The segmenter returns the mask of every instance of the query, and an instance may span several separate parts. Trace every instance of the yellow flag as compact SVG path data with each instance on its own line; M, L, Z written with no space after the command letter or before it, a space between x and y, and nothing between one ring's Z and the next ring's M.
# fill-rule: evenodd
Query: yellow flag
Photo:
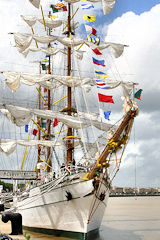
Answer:
M88 21L91 22L92 22L96 20L96 16L94 15L83 15L83 19Z
M51 19L56 19L58 17L54 16L50 16Z

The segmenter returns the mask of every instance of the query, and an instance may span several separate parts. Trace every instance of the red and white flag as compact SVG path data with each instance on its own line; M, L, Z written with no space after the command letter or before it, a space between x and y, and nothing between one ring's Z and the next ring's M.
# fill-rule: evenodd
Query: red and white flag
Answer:
M96 31L97 33L96 29L88 25L85 25L85 26L87 33L92 34L95 36L96 36Z

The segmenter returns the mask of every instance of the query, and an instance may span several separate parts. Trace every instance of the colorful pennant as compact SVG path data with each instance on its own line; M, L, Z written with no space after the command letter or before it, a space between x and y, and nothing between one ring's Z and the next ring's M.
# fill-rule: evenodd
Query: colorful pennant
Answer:
M98 37L92 37L88 36L88 41L96 45L99 45L100 43L100 38Z
M52 9L53 13L63 11L67 11L67 7L62 3L58 3L55 5L51 4L50 6Z
M102 117L102 119L111 120L109 119L111 112L112 111L106 111L106 113L103 109L99 109L101 119Z
M134 95L135 98L139 100L141 100L141 94L143 90L141 89L139 89Z
M25 132L28 133L28 126L29 128L28 124L26 125L25 126Z
M81 4L82 10L84 10L94 8L93 4Z
M96 48L91 50L97 55L102 55L102 53Z
M38 130L37 129L33 129L33 132L32 132L34 136L37 136Z
M99 102L105 102L110 103L114 103L112 96L109 96L98 93Z
M92 34L93 34L95 37L97 32L96 29L88 25L85 25L86 31L87 33Z
M58 124L59 121L56 117L54 120L53 126L56 127Z
M100 60L96 59L93 57L92 56L93 62L94 64L99 65L105 67L105 61L104 60Z
M87 21L92 22L96 20L96 16L94 15L83 15L83 19Z
M106 78L110 77L108 75L103 72L96 69L94 69L95 73L95 75L101 77Z
M106 120L111 120L109 119L111 112L112 111L106 111L108 112L104 112L104 116Z

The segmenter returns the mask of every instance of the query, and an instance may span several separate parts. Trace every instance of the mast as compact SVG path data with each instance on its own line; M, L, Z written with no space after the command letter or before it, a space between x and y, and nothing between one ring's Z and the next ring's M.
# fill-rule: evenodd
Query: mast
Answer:
M47 172L50 172L51 170L52 163L51 160L51 155L50 157L51 153L51 149L49 146L47 149ZM47 134L50 141L51 124L51 120L48 119L47 124L48 122L47 127ZM50 97L51 97L50 95L50 91L48 88L48 110L52 109L51 108ZM49 54L49 63L48 70L48 74L51 74L51 58ZM51 16L51 12L49 12L49 16L47 17L50 17ZM49 35L50 37L50 32L51 32L49 27ZM49 43L48 48L50 45Z
M40 156L41 148L39 144L38 146L38 152L37 163L41 162L40 161ZM38 98L38 109L41 109L41 97L39 92ZM42 139L41 138L41 131L39 127L38 129L38 140ZM40 127L40 117L37 117L37 123ZM39 63L39 66L40 70L39 71L41 75L41 63ZM39 171L40 173L40 169L37 169L37 178L38 176ZM39 91L40 93L41 91L41 86L39 86Z
M71 74L71 49L69 46L67 49L67 75L70 76ZM67 167L69 164L69 162L72 162L72 151L73 147L71 143L70 144L70 140L68 140L67 147ZM67 96L68 94L68 104L67 102L68 115L71 115L71 106L72 100L71 91L71 87L68 87L67 92L68 90ZM71 5L72 4L68 3L68 30L67 34L69 38L70 37L71 31L70 19L71 17ZM72 128L68 128L67 135L68 136L72 136Z

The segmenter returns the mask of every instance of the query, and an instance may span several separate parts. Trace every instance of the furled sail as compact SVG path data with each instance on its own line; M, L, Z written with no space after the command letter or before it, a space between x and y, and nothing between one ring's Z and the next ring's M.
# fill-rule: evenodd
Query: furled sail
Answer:
M46 87L50 89L56 88L57 87L61 85L58 83L52 83L48 81L53 78L53 76L49 74L40 74L26 73L8 72L3 72L3 74L5 77L7 86L13 91L17 91L19 88L21 83L31 86L35 85L37 83Z
M29 123L33 115L34 115L38 116L42 118L54 120L52 119L56 118L63 123L69 127L71 127L75 129L79 129L88 127L92 125L99 129L103 131L108 131L113 125L105 123L100 122L95 120L92 121L92 120L89 115L82 118L78 117L75 117L63 114L59 112L49 110L29 109L17 106L10 105L6 105L7 104L4 105L6 109L0 109L1 112L10 120L15 124L18 126L23 126Z
M116 58L120 57L123 53L124 49L124 47L128 47L128 45L121 44L109 42L101 42L100 45L96 46L97 48L97 49L102 50L106 48L110 48L113 52L113 53ZM88 46L95 47L95 45L93 43L86 41L85 40L85 44Z
M32 35L28 34L17 33L13 33L14 35L15 43L17 48L19 52L23 52L25 49L29 47L32 41Z
M102 0L102 5L103 11L105 15L110 13L112 10L115 4L116 0Z
M87 84L92 84L93 86L93 79L91 78L83 78L72 76L68 76L56 75L52 75L54 79L63 84L63 85L67 85L69 87L73 87L82 86L82 87Z
M31 27L35 24L37 20L42 24L44 24L44 20L45 22L45 25L49 28L56 28L60 26L61 26L63 21L59 19L49 18L45 18L43 21L43 19L38 17L32 16L25 16L21 15L22 19Z
M0 152L2 152L6 154L7 155L8 155L14 152L16 148L17 144L23 146L31 146L29 147L41 145L46 147L50 147L61 146L62 144L56 141L52 141L44 140L46 141L40 140L24 140L14 139L16 140L12 139L0 139Z
M48 44L51 42L55 41L58 38L54 36L41 36L33 34L18 33L14 33L13 32L16 46L17 47L19 52L21 53L22 52L29 47L32 41L32 39L36 40L36 41L41 43Z
M43 48L37 47L39 48L35 47L29 47L22 52L21 53L25 56L23 57L27 57L27 56L30 51L33 52L37 52L41 51L48 55L55 55L60 52L61 53L66 54L68 53L64 50L66 49L52 48ZM77 50L73 50L72 53L74 53L77 59L82 60L83 58L84 51Z
M77 38L72 39L67 37L61 38L63 37L57 37L57 41L58 41L65 46L69 47L72 48L70 47L75 47L85 42L85 40L81 39L75 39Z
M29 0L31 4L32 3L36 8L39 8L40 4L40 0Z
M92 86L96 86L96 80L97 79L85 77L87 78L82 78L74 76L53 75L47 74L37 74L29 73L9 72L2 72L5 77L6 83L9 88L13 91L17 91L19 88L21 83L31 86L38 84L45 87L49 89L52 89L57 88L62 85L65 85L69 87L77 87L79 86L83 88L88 91L90 90ZM120 81L106 80L104 78L103 82L107 84L110 89L116 88L117 87L121 85L123 90L123 96L128 97L129 97L133 87L133 83ZM53 82L50 82L51 78L57 80Z
M28 57L27 56L29 52L30 51L34 52L38 52L42 49L41 48L33 47L29 47L27 48L23 51L20 53L22 53L24 57Z
M31 27L36 23L37 19L36 17L32 16L25 16L21 15L22 19Z
M56 36L44 36L36 35L32 35L33 39L40 43L48 44L58 39L57 38Z
M49 36L43 36L32 34L31 36L31 34L14 33L13 32L15 41L16 45L17 49L18 47L19 52L22 52L29 47L33 39L39 43L48 44L56 40L58 41L65 46L70 47L75 47L85 42L85 40L81 39L77 39L75 38L73 39L65 37Z
M100 50L102 50L109 47L112 49L113 53L116 58L120 57L123 53L124 49L124 47L128 47L128 45L126 45L115 43L108 42L104 42L100 44L97 48Z
M62 25L63 21L59 19L47 18L45 18L45 23L48 28L56 28ZM38 18L38 21L42 24L44 24L44 20L42 18Z

